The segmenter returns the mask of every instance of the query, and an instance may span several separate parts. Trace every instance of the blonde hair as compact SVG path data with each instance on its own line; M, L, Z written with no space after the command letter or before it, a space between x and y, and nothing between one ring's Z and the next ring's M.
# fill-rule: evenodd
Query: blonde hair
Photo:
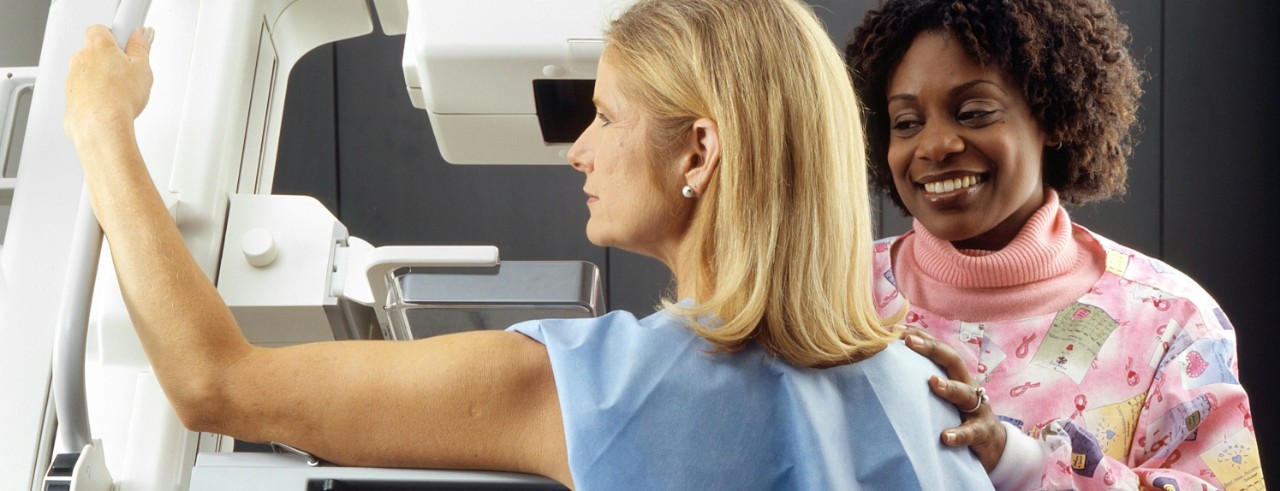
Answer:
M809 7L795 0L641 0L613 22L606 34L606 56L619 73L620 91L651 116L654 147L661 153L686 142L693 122L703 117L717 122L721 145L721 162L707 189L701 191L690 228L699 270L689 291L695 292L695 305L679 305L664 299L663 306L686 318L695 331L722 352L737 351L756 340L770 353L798 366L821 367L857 362L880 351L897 336L878 315L873 297L871 230L864 135L850 76L836 47Z

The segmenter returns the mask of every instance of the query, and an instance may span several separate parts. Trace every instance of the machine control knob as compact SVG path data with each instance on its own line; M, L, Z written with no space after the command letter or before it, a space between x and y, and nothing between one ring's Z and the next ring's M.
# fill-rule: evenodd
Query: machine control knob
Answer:
M268 231L262 228L253 228L245 233L241 240L242 250L248 263L259 268L268 266L274 262L277 257L278 249L273 237Z
M558 78L564 76L566 72L562 67L555 65L545 65L542 71L544 75L551 78Z

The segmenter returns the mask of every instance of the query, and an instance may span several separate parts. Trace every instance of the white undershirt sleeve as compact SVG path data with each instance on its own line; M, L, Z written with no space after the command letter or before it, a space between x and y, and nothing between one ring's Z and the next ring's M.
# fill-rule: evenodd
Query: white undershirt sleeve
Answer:
M1023 433L1018 428L1007 422L1002 422L1006 430L1006 442L1003 454L995 467L989 474L993 486L1000 491L1020 491L1039 488L1046 463L1050 453L1046 444Z

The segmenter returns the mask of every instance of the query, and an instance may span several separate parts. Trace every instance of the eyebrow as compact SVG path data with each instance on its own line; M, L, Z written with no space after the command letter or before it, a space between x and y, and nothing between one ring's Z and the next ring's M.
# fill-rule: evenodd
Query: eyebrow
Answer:
M615 109L594 96L591 101L593 102L594 108L596 112L613 113Z
M984 79L978 79L958 86L949 91L949 95L954 96L960 94L980 85L990 85L1003 92L1005 91L995 82Z
M957 86L951 89L948 95L952 97L967 91L975 87L982 85L990 85L1003 92L999 85L991 81L983 79L978 79ZM892 102L896 100L901 100L911 102L918 100L918 97L914 94L896 94L888 98L887 102Z

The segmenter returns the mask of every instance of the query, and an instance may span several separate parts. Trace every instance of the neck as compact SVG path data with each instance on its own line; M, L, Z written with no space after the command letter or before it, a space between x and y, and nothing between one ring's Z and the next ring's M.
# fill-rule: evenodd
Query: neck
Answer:
M1105 267L1105 254L1087 232L1074 230L1065 212L1059 206L1056 194L1049 194L1044 206L1027 221L1020 233L1001 250L960 249L953 244L933 236L917 221L912 232L904 236L894 259L894 272L899 288L915 305L950 319L978 322L983 321L1014 320L1055 312L1083 296L1101 275Z
M1038 187L1035 192L1041 199L1028 201L1003 221L987 232L972 238L951 242L956 249L966 250L1000 251L1011 243L1024 229L1027 223L1050 199L1054 201L1054 208L1057 208L1056 192L1051 189L1047 195L1044 188ZM1051 199L1048 194L1052 195Z
M673 245L673 253L664 258L659 258L668 268L671 272L675 282L677 299L695 298L697 287L696 277L698 273L696 255L693 250L693 241L689 240L687 232Z

